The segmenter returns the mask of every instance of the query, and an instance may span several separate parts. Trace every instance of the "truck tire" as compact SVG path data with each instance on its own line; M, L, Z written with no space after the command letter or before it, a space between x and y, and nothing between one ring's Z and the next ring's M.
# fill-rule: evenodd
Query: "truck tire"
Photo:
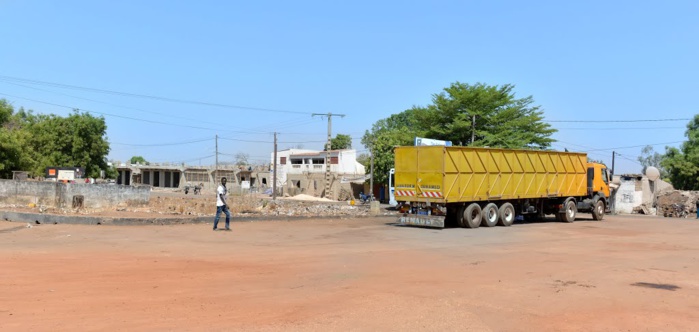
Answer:
M465 217L465 213L466 207L467 206L463 205L462 206L458 208L458 213L456 217L456 219L458 226L463 228L467 227L466 224Z
M575 201L571 199L571 200L566 201L565 206L565 212L561 214L561 220L565 222L570 223L574 222L577 214L577 207Z
M471 203L465 210L463 216L463 222L465 227L470 228L479 228L482 218L482 210L480 206L476 203Z
M482 225L488 227L493 227L497 225L499 217L499 213L497 205L494 203L488 203L482 210Z
M593 220L598 221L602 220L604 218L605 208L605 204L603 200L599 199L594 203L592 213Z
M514 223L515 217L515 211L513 205L510 203L504 203L499 209L498 213L499 215L498 224L501 226L510 226Z

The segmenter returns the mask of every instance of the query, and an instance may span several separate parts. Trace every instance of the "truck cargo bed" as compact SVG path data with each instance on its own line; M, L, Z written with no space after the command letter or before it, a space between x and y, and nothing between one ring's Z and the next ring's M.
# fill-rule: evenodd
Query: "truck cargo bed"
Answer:
M398 201L448 203L554 197L586 196L587 157L585 153L530 150L513 150L485 148L433 146L412 146L410 147L396 147L395 152L395 196Z

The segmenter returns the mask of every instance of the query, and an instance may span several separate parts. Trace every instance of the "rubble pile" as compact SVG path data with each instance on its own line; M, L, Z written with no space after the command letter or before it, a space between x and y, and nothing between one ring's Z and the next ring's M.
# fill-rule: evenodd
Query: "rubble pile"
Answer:
M658 215L663 215L664 217L683 218L695 218L697 210L696 207L696 202L699 201L699 191L683 191L675 190L658 196L657 203Z

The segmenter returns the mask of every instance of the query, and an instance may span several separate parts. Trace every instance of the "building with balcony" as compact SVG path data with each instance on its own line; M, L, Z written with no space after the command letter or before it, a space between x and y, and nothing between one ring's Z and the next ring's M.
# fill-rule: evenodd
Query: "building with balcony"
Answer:
M322 151L295 149L288 149L277 152L277 186L284 189L289 195L304 194L320 197L343 200L356 196L355 191L362 190L366 177L366 171L365 166L357 162L356 150L340 150ZM325 193L325 184L326 166L329 166L330 180L330 196ZM271 156L272 165L274 165L274 152ZM326 156L330 165L326 165Z

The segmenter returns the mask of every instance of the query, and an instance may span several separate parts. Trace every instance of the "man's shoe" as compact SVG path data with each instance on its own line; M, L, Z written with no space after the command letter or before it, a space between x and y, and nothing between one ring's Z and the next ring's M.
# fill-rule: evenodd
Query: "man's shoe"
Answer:
M213 228L213 231L217 231L217 228Z

